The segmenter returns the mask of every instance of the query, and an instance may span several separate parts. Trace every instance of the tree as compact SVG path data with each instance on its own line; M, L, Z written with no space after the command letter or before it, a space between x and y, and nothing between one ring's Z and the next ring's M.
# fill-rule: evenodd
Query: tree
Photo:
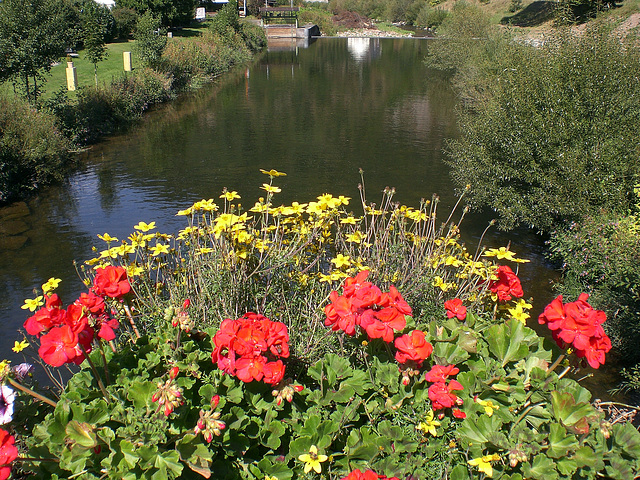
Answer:
M187 24L193 19L198 0L118 0L118 7L130 8L135 10L140 16L148 11L160 18L161 25L168 27Z
M138 19L134 36L136 43L134 47L142 63L148 66L153 67L157 66L159 62L167 42L166 31L161 28L161 22L159 17L154 16L151 12L147 12Z
M82 29L82 37L86 53L86 57L94 66L95 83L97 88L98 83L97 74L97 64L106 58L108 54L106 47L107 36L111 36L111 32L115 31L115 22L113 17L107 8L92 1L85 2L80 11L80 18Z
M3 0L0 5L0 82L11 81L24 89L25 97L30 101L36 102L40 89L38 82L51 68L52 64L64 55L65 49L69 45L70 39L72 9L62 0Z

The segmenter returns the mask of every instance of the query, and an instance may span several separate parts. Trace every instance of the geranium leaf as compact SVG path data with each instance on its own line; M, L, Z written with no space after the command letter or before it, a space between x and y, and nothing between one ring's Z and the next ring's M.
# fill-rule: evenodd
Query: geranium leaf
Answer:
M67 425L65 430L67 437L77 445L81 446L88 449L93 448L97 445L97 438L93 428L90 424L83 422L79 422L75 420L71 420Z

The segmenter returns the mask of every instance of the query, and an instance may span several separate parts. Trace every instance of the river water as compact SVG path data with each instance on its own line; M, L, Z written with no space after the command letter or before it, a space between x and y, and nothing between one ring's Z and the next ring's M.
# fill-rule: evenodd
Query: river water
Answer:
M84 289L72 264L93 257L92 247L105 247L96 235L106 233L125 239L138 221L157 222L160 231L172 233L185 226L183 217L175 217L176 212L203 198L217 198L224 187L238 191L249 206L264 192L258 188L267 179L258 169L276 169L288 174L276 180L283 191L278 200L306 202L325 192L358 198L359 168L364 170L369 201L376 201L385 185L397 188L397 201L414 206L435 192L442 198L442 216L456 201L442 151L446 141L457 136L454 111L457 102L447 77L425 68L422 62L431 40L405 39L357 39L335 38L314 41L308 47L274 46L251 65L233 72L212 85L147 114L140 125L125 134L106 139L82 155L80 168L62 184L45 190L12 215L0 214L0 221L12 235L0 236L0 317L3 323L0 349L5 357L20 362L20 356L10 351L19 328L30 313L20 308L25 298L34 298L32 291L52 276L64 279L58 291L66 305ZM531 232L524 230L508 234L490 233L484 242L493 247L512 241L512 250L533 261L520 267L520 275L527 296L533 295L535 316L554 295L549 284L558 276L543 259L543 242ZM463 236L473 246L493 215L486 213L471 213L462 225Z

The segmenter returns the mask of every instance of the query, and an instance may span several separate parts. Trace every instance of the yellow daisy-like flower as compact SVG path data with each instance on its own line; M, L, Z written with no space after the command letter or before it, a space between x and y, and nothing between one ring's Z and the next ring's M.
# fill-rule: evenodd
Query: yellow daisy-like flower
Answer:
M340 220L341 225L342 224L346 224L355 225L357 221L355 217L349 216Z
M351 234L347 234L345 240L350 243L360 243L365 239L365 235L361 232L359 230Z
M128 277L133 277L142 275L143 272L144 274L144 268L133 264L126 267Z
M281 192L281 189L279 187L271 185L265 183L261 188L269 193L277 193Z
M234 200L235 199L240 199L241 197L238 193L237 191L233 191L229 192L230 191L226 191L218 198L225 199L230 202Z
M287 174L283 172L280 172L274 169L269 170L269 171L262 169L260 169L260 172L271 177L273 177L286 176Z
M515 258L515 253L511 251L506 247L501 247L497 249L489 249L482 255L488 257L495 257L500 260L504 260L511 261L518 263L526 263L530 261L528 260Z
M39 296L34 299L25 299L24 301L24 305L21 306L21 309L27 309L32 312L36 310L40 306L44 305L43 296Z
M489 477L492 477L493 473L492 467L490 462L500 460L499 454L491 454L493 455L488 455L474 459L468 460L468 464L472 466L477 466L479 470L484 473Z
M416 427L416 429L421 431L424 434L430 433L434 438L437 434L436 427L441 425L439 421L434 420L434 414L433 410L430 410L425 421L420 423Z
M332 259L331 262L335 264L336 268L347 267L351 265L351 260L349 256L341 255L343 254L338 254L336 258Z
M151 255L155 257L163 253L169 254L169 245L163 244L156 244L155 246L151 248Z
M111 237L108 233L106 233L102 235L98 234L97 237L106 242L117 242L118 240L119 239L115 237Z
M175 215L178 216L188 216L193 214L193 209L191 206L190 208L183 210L177 211L179 212Z
M516 304L516 306L512 308L509 308L508 311L512 318L516 320L521 322L522 324L526 324L526 320L531 317L530 316L524 309L522 305Z
M154 221L148 224L144 222L140 221L138 224L133 227L135 229L140 231L145 232L152 230L156 228L156 222Z
M304 469L304 473L308 473L313 469L317 473L321 473L321 462L325 462L328 458L328 456L322 454L318 454L317 446L313 445L309 448L309 453L303 454L298 457L300 461L305 463Z
M0 362L0 379L4 379L11 371L10 366L10 361L5 359Z
M23 341L15 341L14 346L12 349L14 352L19 353L29 346L29 342L25 339L21 340Z
M53 291L58 287L61 282L61 279L60 279L52 277L47 280L47 282L42 285L42 290L44 294L48 294Z
M487 401L477 398L476 402L484 408L485 412L486 415L490 417L493 415L494 411L495 410L499 409L499 406L495 404L490 400L485 400Z

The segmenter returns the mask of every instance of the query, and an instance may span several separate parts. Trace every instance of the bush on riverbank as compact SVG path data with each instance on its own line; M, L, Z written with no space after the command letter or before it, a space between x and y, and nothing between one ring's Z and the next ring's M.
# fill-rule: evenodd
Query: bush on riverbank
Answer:
M185 228L175 236L156 232L154 222L136 224L134 233L122 241L105 234L99 236L107 245L86 271L86 285L91 289L65 310L55 291L59 282L52 278L43 285L41 295L24 303L34 313L24 325L29 334L39 336L37 359L56 368L72 362L82 365L55 401L26 389L28 366L2 367L4 398L13 403L16 387L21 403L14 414L26 422L1 429L6 459L38 478L142 478L298 479L323 474L332 479L357 478L367 468L391 478L439 479L500 478L507 480L559 478L631 478L640 471L640 435L631 424L607 420L602 406L592 405L588 391L555 370L563 364L564 354L556 362L540 337L523 325L531 307L512 268L523 262L505 247L470 255L460 243L457 223L438 224L435 203L425 202L415 209L396 204L389 188L378 205L325 194L312 201L275 207L280 173L272 170L263 196L248 210L242 209L238 192L224 191L219 204L204 199L177 214L185 217ZM605 319L581 297L576 302L550 304L541 318L587 362L598 368L608 348L600 327L571 339L571 320L599 324ZM19 452L7 446L18 435Z
M71 144L60 132L53 116L45 112L39 112L25 101L18 98L10 99L0 97L0 203L9 201L32 192L41 186L62 178L70 157Z
M450 68L455 74L455 83L464 101L464 108L459 117L462 137L449 145L453 175L459 186L470 185L471 197L476 204L489 206L498 212L503 228L523 224L552 234L550 244L555 259L564 267L565 283L559 290L570 295L583 291L591 292L594 305L605 310L612 321L607 323L607 329L619 349L623 362L638 361L636 346L640 340L640 319L637 294L640 284L637 268L637 198L633 191L640 173L637 143L640 131L640 57L637 45L624 43L611 33L611 24L594 24L577 37L565 30L538 48L515 42L512 38L492 31L487 19L478 23L476 16L460 15L455 10L443 27L452 40L437 44L431 51L430 65ZM487 39L483 41L470 40L475 36ZM474 7L460 6L465 12Z

